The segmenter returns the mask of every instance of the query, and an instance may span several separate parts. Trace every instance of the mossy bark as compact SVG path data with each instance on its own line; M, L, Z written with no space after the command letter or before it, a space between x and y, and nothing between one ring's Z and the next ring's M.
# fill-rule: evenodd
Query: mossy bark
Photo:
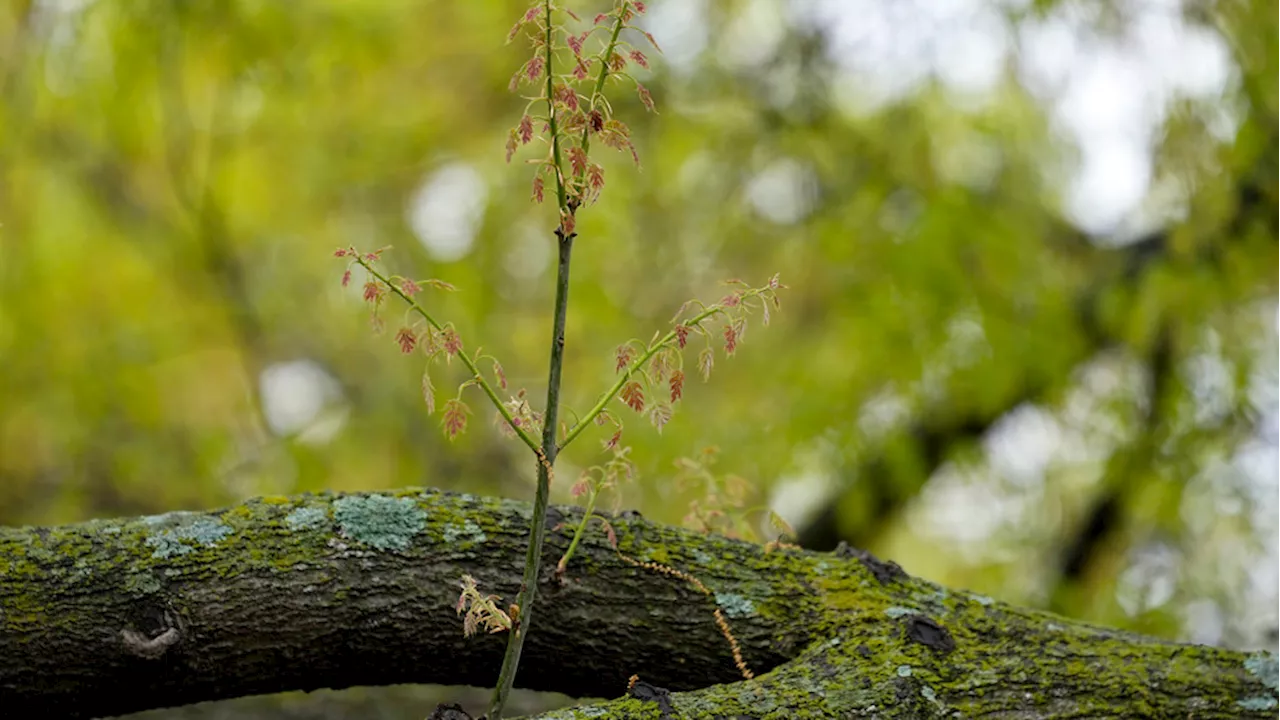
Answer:
M705 596L686 581L623 561L600 533L581 544L563 584L554 579L554 564L570 538L565 529L547 533L539 616L529 635L518 680L521 687L618 700L547 714L546 718L1061 717L1274 717L1277 700L1276 656L1170 643L1087 625L911 578L895 566L847 549L831 554L776 550L620 517L611 519L623 554L690 573L712 592ZM531 515L529 504L410 488L396 493L262 498L225 510L37 528L0 529L0 705L5 716L99 716L275 691L414 682L490 686L496 679L505 640L499 636L464 638L454 608L461 573L477 577L482 591L514 599ZM756 679L743 681L713 616L718 605ZM551 508L548 527L573 526L578 509ZM628 678L634 674L643 682L627 698Z

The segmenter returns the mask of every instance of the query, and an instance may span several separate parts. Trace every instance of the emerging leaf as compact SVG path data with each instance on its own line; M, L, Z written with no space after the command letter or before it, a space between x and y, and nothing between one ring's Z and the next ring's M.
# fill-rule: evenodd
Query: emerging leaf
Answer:
M670 420L672 416L672 410L671 406L660 402L654 404L651 408L649 413L650 421L656 428L660 434L663 428Z
M684 349L687 343L687 340L690 330L689 326L682 324L676 326L675 331L677 342L680 349Z
M634 349L630 344L619 345L616 351L615 356L616 363L615 368L615 374L621 372L628 367L632 360L634 355Z
M643 105L648 111L656 113L655 105L649 90L643 85L637 82L637 93Z
M605 442L605 448L610 450L614 449L618 446L622 432L622 429L618 428L609 440Z
M670 395L670 400L673 404L682 398L684 379L684 374L682 370L675 370L672 374L669 381Z
M714 354L711 348L704 348L699 355L698 362L699 371L703 378L704 382L708 380L714 364Z
M370 281L365 283L364 287L363 298L365 302L379 302L382 298L385 292L385 288L379 282Z
M604 530L605 530L608 541L612 548L616 550L618 546L618 541L616 532L611 524L603 518L598 518L603 526Z
M645 406L645 401L642 388L639 382L633 381L623 386L620 396L623 401L636 412L642 412Z
M442 422L447 436L451 441L465 431L469 409L463 402L457 399L451 399L445 405Z
M451 292L455 292L457 289L454 285L439 279L432 278L424 281L429 285L437 289Z
M396 334L395 339L401 350L405 354L412 353L417 344L417 337L413 330L407 327L401 327Z
M421 383L421 387L424 400L428 414L433 414L435 410L435 393L433 383L429 373L429 365L423 372Z
M450 357L457 354L462 351L462 342L455 330L451 327L447 327L442 334L443 348Z
M771 509L768 514L768 522L770 526L781 534L791 538L797 537L794 529L779 515Z
M504 390L508 388L508 382L501 364L495 359L492 360L493 365L493 369L500 388Z

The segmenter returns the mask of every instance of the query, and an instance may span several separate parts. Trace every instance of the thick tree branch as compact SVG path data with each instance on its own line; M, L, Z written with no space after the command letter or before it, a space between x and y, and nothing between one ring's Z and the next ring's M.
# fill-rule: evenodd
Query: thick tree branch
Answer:
M844 547L833 554L776 550L626 518L613 518L622 553L689 572L710 588L714 602L677 578L623 561L601 536L584 540L562 586L553 579L554 560L568 542L568 532L548 533L539 622L528 636L520 686L594 697L621 697L633 673L641 678L633 697L598 706L610 717L660 718L667 703L681 716L848 717L867 711L882 717L975 716L1046 718L1088 714L1175 717L1269 717L1277 704L1275 656L1176 644L1100 629L908 577L897 566ZM387 494L268 497L225 510L0 531L0 707L13 716L97 716L275 691L417 682L486 686L494 682L504 646L500 635L464 639L453 608L462 572L478 577L482 590L513 598L531 512L529 504L416 489ZM727 617L756 680L740 682L728 645L711 618L716 604ZM547 525L572 527L577 509L551 508Z

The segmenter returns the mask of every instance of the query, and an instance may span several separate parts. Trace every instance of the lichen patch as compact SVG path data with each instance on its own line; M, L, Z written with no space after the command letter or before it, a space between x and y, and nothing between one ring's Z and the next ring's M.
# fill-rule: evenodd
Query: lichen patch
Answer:
M749 616L755 612L754 604L748 599L740 595L732 593L715 593L716 603L721 606L729 617L734 618L739 618Z
M1246 669L1266 686L1273 691L1280 689L1280 665L1277 661L1277 656L1269 652L1260 651L1250 655L1244 662Z
M334 501L334 515L343 536L381 550L406 550L412 539L426 527L426 514L412 498L395 498L382 495L363 496L346 496Z
M201 547L212 547L232 533L233 529L220 521L207 518L202 518L159 531L147 537L145 541L147 546L153 548L152 557L160 559L185 555L194 551Z
M285 523L291 530L299 530L316 528L323 524L328 518L326 511L316 507L301 507L295 509L286 516Z

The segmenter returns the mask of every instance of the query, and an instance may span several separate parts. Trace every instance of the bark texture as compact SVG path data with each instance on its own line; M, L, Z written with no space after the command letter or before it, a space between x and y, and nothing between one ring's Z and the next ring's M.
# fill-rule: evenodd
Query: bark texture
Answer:
M843 546L834 553L776 550L623 517L610 518L626 561L596 532L579 547L563 584L551 572L570 537L566 530L548 532L538 617L527 641L517 686L615 700L546 714L546 718L1154 717L1205 718L1274 717L1277 706L1276 656L1176 644L1087 625L912 578L895 565ZM482 591L513 599L518 588L531 511L525 503L409 488L395 493L262 498L220 511L98 521L61 527L0 529L0 705L6 717L90 717L285 690L412 683L490 686L496 679L505 642L502 636L464 638L454 609L461 573L476 576ZM713 614L719 608L756 678L743 681ZM581 518L577 508L551 508L547 521L550 528ZM679 569L704 583L709 595L658 565Z

